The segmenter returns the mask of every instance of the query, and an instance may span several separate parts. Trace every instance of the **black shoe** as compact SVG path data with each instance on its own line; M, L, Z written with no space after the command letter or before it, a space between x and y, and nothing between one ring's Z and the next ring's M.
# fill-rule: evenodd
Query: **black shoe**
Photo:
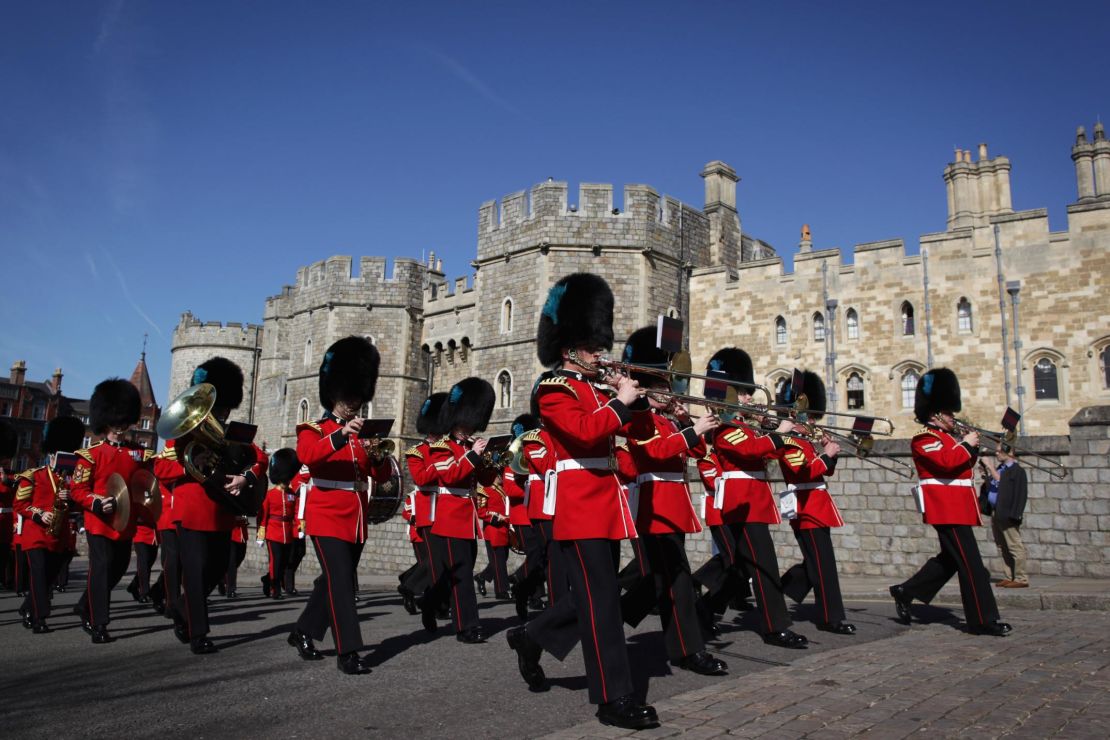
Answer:
M460 642L471 644L486 643L486 636L481 627L475 627L456 633L456 639Z
M138 602L141 604L146 604L150 603L151 599L148 595L143 595L139 597Z
M425 630L430 633L433 633L437 630L438 626L436 619L436 615L434 611L425 608L421 613L421 618L422 624Z
M518 668L521 675L531 690L537 690L543 687L546 681L545 673L539 663L539 659L542 655L542 648L530 638L523 627L516 627L507 631L506 636L509 647L517 653Z
M969 628L973 634L1001 637L1005 636L1012 631L1012 626L1006 622L996 621L988 624Z
M92 644L105 644L114 642L116 638L112 637L104 626L97 627L93 627L92 636Z
M536 611L540 611L544 610L545 606L544 602L541 597L533 596L528 603L529 609Z
M411 615L416 615L420 611L416 604L414 596L410 593L402 593L403 606L407 613Z
M218 649L212 641L205 637L194 639L190 641L190 650L196 655L211 654L218 652Z
M659 720L654 708L649 705L639 704L632 695L627 695L612 702L600 705L596 715L602 724L635 730L658 726Z
M512 598L508 591L495 591L495 599L501 601L508 601Z
M91 636L94 634L94 628L92 624L88 619L83 619L81 626L82 630L87 634Z
M809 643L807 638L788 629L777 632L767 633L762 636L765 643L776 646L791 649L805 649Z
M287 639L288 644L295 647L300 657L304 660L309 661L322 660L325 656L315 648L312 640L309 636L298 630L294 629L289 635Z
M134 582L129 583L126 590L132 597L137 603L139 601L138 584Z
M268 575L263 575L260 579L262 584L263 592L264 596L269 597L271 594L271 588L270 579Z
M238 594L236 590L232 590L227 592L226 597L228 599L234 599L238 598Z
M910 625L912 620L912 614L910 608L912 601L912 597L905 593L903 586L899 584L889 587L889 592L891 596L895 601L897 616L905 625Z
M165 603L163 599L156 599L158 598L152 600L152 607L154 611L158 614L163 615L165 612Z
M35 634L42 634L49 633L53 631L47 624L45 621L40 620L40 621L35 623L32 628L32 632Z
M337 656L337 667L342 673L350 675L361 675L371 673L370 668L364 664L357 652L352 652Z
M474 580L476 585L476 589L479 594L484 597L487 596L487 590L486 585L484 579L480 576L474 576Z
M173 632L176 638L183 644L189 644L190 640L187 625L183 622L174 622Z
M450 620L451 616L450 609L445 605L441 605L435 612L435 618L441 620Z
M356 593L354 597L354 601L357 603L361 601L361 597Z
M59 593L63 593L66 592L67 588L66 586L58 585L59 586L55 586L55 591Z
M28 612L22 615L22 626L27 629L31 629L33 626L33 621L31 616Z
M726 662L714 657L706 651L699 651L699 652L686 656L680 660L672 662L673 665L702 675L726 675L728 667Z
M818 629L824 631L844 635L854 635L857 630L855 625L844 621L834 623L824 623L816 625Z
M288 594L292 596L296 596L299 595L299 591L294 588L292 588L288 590Z
M284 597L280 591L274 591L272 597L270 597L274 600L282 600L285 598Z

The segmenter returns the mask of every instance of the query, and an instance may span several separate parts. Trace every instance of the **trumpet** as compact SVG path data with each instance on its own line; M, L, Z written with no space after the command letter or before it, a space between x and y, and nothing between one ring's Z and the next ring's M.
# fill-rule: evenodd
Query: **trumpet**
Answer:
M953 418L956 433L963 435L975 432L981 437L993 442L995 447L994 451L995 455L1001 446L1005 445L1016 455L1020 455L1029 466L1046 473L1060 480L1066 479L1069 474L1068 468L1061 463L1057 461L1016 444L1017 435L1012 429L1004 432L997 432L978 427L964 420Z

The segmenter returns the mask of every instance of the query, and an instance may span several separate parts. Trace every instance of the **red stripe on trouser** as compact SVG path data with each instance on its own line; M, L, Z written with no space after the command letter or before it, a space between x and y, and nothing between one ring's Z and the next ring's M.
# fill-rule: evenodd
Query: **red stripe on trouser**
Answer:
M772 630L772 626L762 581L762 572L758 566L755 552L746 529L743 530L745 540L749 549L751 556L751 560L755 567L755 580L760 590L760 606L766 620L768 632Z
M645 566L645 558L643 553L641 540L638 538L631 540L637 555L636 560L639 567L641 577L646 577L647 573Z
M455 604L455 609L454 609L457 626L457 631L462 631L461 612L459 602L457 586L454 569L453 548L451 538L445 538L448 550L449 567L452 581L452 594Z
M824 612L825 622L829 623L829 617L825 592L825 586L817 545L813 534L813 530L809 530L814 559L817 567L821 598Z
M587 602L590 614L591 631L594 643L595 653L597 657L598 667L601 683L603 704L608 702L607 691L605 679L605 675L600 654L600 647L596 631L596 622L592 600L591 590L588 582L587 571L577 542L575 542L575 549L582 569L583 579L586 588Z
M672 614L680 644L680 648L683 656L689 655L683 637L683 629L679 619L673 586L675 576L667 566L666 558L664 557L664 566L668 581L668 591L670 595L672 610Z
M335 640L337 652L340 656L344 654L341 645L340 631L338 629L337 621L332 594L332 581L330 575L330 570L324 557L322 548L314 538L313 543L322 566L327 583L329 607L332 622L333 636Z
M985 623L982 614L976 588L974 582L974 575L960 542L959 535L956 530L952 530L953 537L957 545L957 547L964 562L967 579L971 588L980 625Z

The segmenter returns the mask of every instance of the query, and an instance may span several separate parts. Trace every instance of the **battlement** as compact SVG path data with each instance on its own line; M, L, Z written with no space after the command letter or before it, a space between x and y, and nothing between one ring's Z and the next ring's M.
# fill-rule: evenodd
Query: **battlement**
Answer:
M432 270L419 261L409 258L394 258L392 275L387 272L387 258L367 255L359 258L357 275L353 270L354 263L352 256L338 255L298 268L295 284L283 286L281 293L267 297L264 315L267 319L280 315L287 315L298 311L337 304L359 304L370 308L376 305L419 305L425 277Z
M359 275L353 273L353 257L346 255L337 255L299 268L294 288L303 288L331 284L367 284L403 282L414 279L422 279L423 266L419 261L408 258L395 258L393 275L386 277L387 258L375 256L363 256L359 258Z
M178 324L174 331L174 335L197 333L218 336L222 334L230 337L236 334L261 331L262 326L258 324L236 322L202 321L189 311L184 311L181 316Z
M442 311L451 310L457 307L473 305L475 301L475 290L472 277L464 276L455 278L453 283L446 280L440 273L430 277L423 289L424 303L427 311Z

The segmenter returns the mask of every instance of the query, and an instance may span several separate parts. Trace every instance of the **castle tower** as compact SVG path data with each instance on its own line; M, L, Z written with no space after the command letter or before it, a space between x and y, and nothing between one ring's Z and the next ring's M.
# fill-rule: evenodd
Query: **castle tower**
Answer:
M1110 198L1110 142L1105 135L1103 124L1099 121L1094 128L1093 154L1094 182L1096 195L1101 200Z
M262 329L259 325L234 322L201 322L189 310L182 314L171 340L171 372L167 397L172 399L190 386L193 371L198 365L215 356L222 356L234 362L242 369L244 376L243 404L231 414L231 420L254 423L254 406L257 395L258 360Z
M954 162L947 165L944 171L948 208L947 226L949 230L972 226L987 226L991 216L1013 213L1010 180L1011 167L1009 158L1001 156L989 159L986 144L980 144L978 148L979 160L972 163L970 150L956 150Z
M1071 156L1075 165L1078 195L1078 202L1085 203L1094 200L1096 195L1094 175L1094 146L1088 141L1084 127L1080 125L1077 129L1076 141L1073 147Z

